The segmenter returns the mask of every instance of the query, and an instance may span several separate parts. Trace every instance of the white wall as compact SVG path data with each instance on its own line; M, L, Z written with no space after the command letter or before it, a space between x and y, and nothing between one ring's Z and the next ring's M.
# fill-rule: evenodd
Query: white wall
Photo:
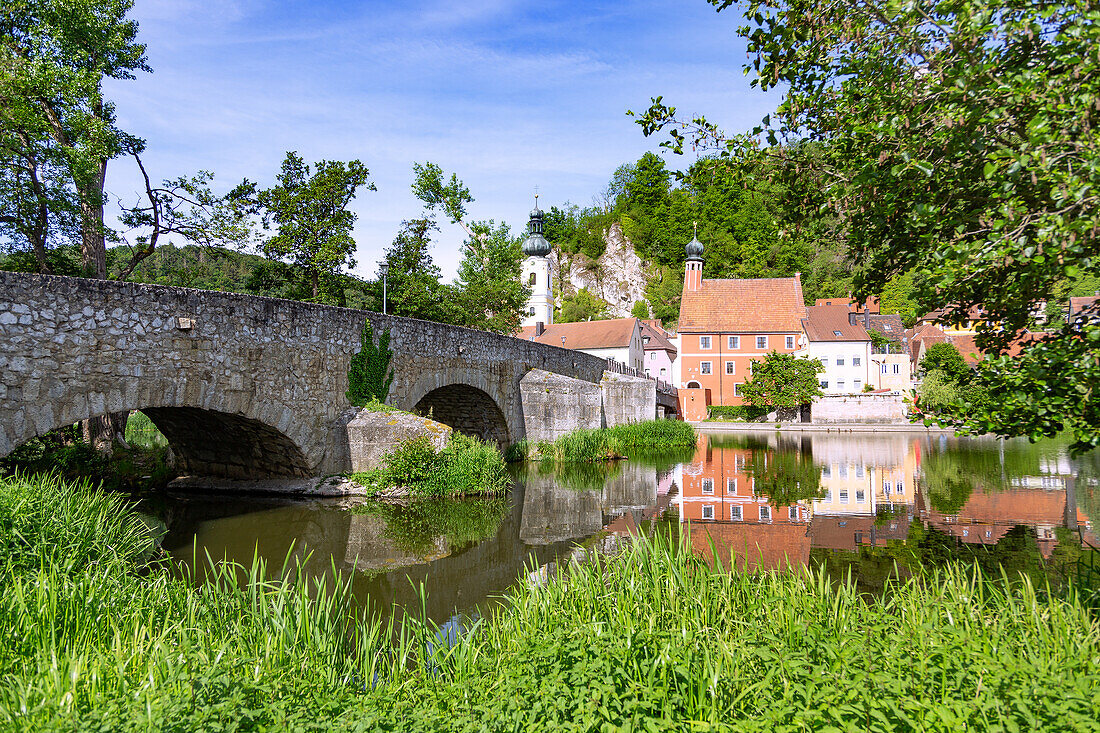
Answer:
M673 362L668 352L663 349L655 349L645 352L644 359L644 369L648 376L670 383L674 383L673 366ZM662 369L665 369L662 375Z
M861 392L866 384L876 385L871 369L871 341L809 341L808 357L824 361L825 371L818 373L819 381L828 382L828 387L822 389L825 394L848 394ZM844 364L837 364L842 359ZM858 365L853 362L859 361Z

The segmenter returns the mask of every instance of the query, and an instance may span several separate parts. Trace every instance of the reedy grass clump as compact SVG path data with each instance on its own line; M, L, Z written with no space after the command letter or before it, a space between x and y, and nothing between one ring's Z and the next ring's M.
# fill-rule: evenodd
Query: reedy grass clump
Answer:
M445 447L437 453L426 436L419 436L402 444L385 458L382 466L375 470L350 474L350 478L362 485L380 490L401 487L409 490L414 494L427 497L465 496L480 494L494 494L505 490L509 485L506 465L499 449L494 445L457 432L452 432Z
M258 562L240 579L233 565L212 563L211 582L200 588L108 553L82 566L62 567L53 551L35 551L38 563L18 565L7 551L0 562L0 728L19 730L175 730L234 729L455 731L580 730L1097 730L1100 701L1100 626L1073 594L1063 599L1029 582L952 565L891 585L880 598L867 599L849 582L836 584L821 573L751 575L725 572L693 557L673 535L636 539L620 557L567 566L561 578L541 586L519 585L453 644L418 609L384 625L358 614L345 580L328 585L289 574L268 583ZM60 540L54 531L35 531L45 517L26 527L25 547ZM69 513L75 524L98 525L96 512Z
M567 434L552 442L542 442L535 445L533 451L529 450L535 460L550 460L560 462L589 462L611 460L627 457L630 453L641 450L664 449L695 446L696 436L694 428L688 423L672 420L656 420L592 430L582 429Z

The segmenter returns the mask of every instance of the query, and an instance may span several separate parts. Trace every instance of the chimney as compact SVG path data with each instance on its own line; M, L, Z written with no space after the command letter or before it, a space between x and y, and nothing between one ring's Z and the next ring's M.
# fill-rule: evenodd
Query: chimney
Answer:
M540 337L544 333L545 329L544 323L540 321L535 323L535 329L534 334L536 338Z

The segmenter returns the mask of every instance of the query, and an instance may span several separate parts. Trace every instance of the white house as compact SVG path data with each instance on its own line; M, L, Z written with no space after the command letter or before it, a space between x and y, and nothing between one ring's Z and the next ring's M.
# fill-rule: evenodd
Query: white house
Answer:
M821 361L825 370L818 375L824 394L860 393L866 385L877 386L872 374L872 346L870 337L862 325L850 323L847 305L822 305L807 307L808 317L802 320L803 328L808 339L808 355Z
M635 369L641 375L644 370L644 353L640 321L636 317L604 320L543 325L539 323L522 328L516 337L576 350L608 359L613 359Z

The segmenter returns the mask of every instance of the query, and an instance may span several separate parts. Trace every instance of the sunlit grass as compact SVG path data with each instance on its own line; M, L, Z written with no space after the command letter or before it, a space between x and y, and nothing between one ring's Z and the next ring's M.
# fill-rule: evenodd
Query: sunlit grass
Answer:
M695 447L696 435L694 428L688 423L672 420L655 420L641 423L614 426L609 428L577 430L562 436L553 442L540 442L533 446L525 445L511 456L517 459L527 455L536 460L553 461L564 463L591 462L623 458L638 451Z
M300 578L294 567L272 582L258 560L243 572L231 564L213 563L202 588L172 577L152 554L152 541L117 499L53 479L0 479L0 727L15 730L212 730L351 730L469 731L558 730L1096 730L1100 703L1100 626L1074 594L1062 598L1021 578L983 576L978 569L949 566L891 584L880 598L867 599L849 582L833 583L822 573L748 575L728 572L691 557L672 535L637 539L617 558L565 566L562 576L538 587L521 582L454 644L417 609L385 624L361 614L347 578L325 581Z

